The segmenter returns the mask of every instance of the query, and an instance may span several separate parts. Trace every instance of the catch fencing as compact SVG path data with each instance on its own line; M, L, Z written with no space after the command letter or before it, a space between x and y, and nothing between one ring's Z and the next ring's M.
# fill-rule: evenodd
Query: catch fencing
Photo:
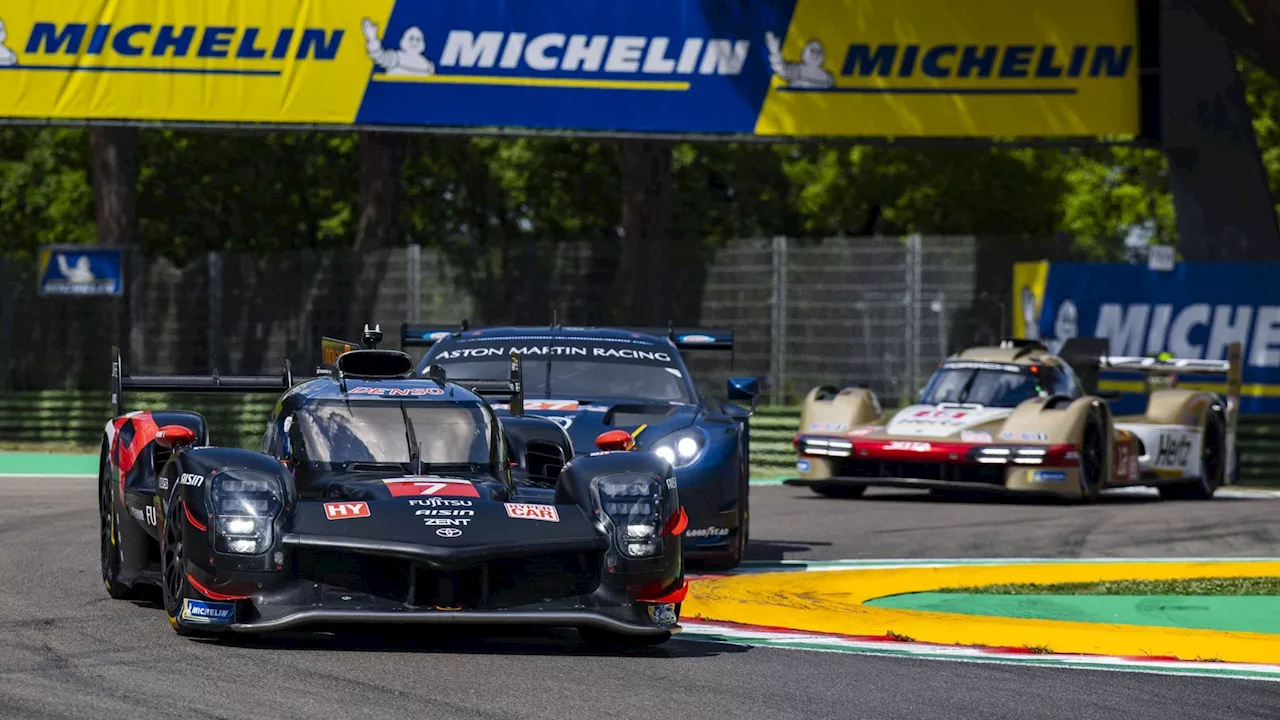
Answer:
M543 324L555 317L565 324L608 324L611 320L610 290L616 273L617 250L602 243L549 243L512 257L468 257L414 245L359 255L309 250L265 256L211 252L179 266L165 258L130 258L126 268L127 299L37 297L34 261L0 260L0 389L16 390L105 388L111 344L125 345L127 371L139 373L275 374L288 357L301 372L318 362L321 335L356 338L364 322L381 324L387 347L399 347L398 330L403 321ZM981 267L979 238L912 236L797 240L785 238L729 241L715 251L704 273L684 273L671 291L690 299L672 320L678 324L733 327L737 339L733 354L687 353L693 374L707 391L719 395L728 374L761 376L770 404L794 403L816 383L867 384L892 405L914 393L941 357L971 342L993 340L1004 333L1011 253Z

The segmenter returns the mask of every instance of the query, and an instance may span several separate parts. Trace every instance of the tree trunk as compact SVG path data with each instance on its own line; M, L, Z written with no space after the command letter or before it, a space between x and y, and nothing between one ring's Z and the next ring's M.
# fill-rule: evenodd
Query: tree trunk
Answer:
M672 165L672 149L670 143L641 140L623 140L621 144L620 161L622 192L622 226L621 251L614 287L618 319L622 324L643 325L661 325L667 322L665 315L671 311L665 299L664 264L669 253L668 236L672 210L670 181Z
M1212 6L1203 0L1164 0L1161 15L1161 109L1162 144L1168 158L1170 184L1175 205L1180 249L1186 261L1274 261L1280 259L1280 233L1242 82L1231 48L1195 8Z
M120 347L122 359L137 373L140 359L135 355L131 334L142 331L142 327L134 327L132 308L140 311L141 306L137 301L142 286L140 278L145 269L138 263L136 206L138 173L137 150L137 129L125 127L101 127L90 130L91 167L93 196L99 244L123 247L124 295L109 302L107 326L115 344ZM89 373L102 374L98 367L83 369Z
M387 266L389 258L385 251L400 245L399 215L402 192L402 170L407 148L407 138L403 133L366 131L359 135L360 173L359 218L350 272L352 312L349 322L352 331L357 331L366 323L372 324L379 288L378 278ZM394 338L395 334L384 328L384 337Z

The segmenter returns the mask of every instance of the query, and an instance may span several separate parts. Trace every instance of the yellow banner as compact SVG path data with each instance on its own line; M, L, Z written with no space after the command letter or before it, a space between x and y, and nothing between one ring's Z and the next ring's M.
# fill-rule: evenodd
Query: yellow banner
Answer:
M395 0L277 2L256 0L202 0L198 2L165 2L158 0L12 0L0 6L0 74L6 89L0 96L0 116L28 118L183 120L202 122L353 123L371 72L361 31L363 18L385 24Z
M755 128L758 135L991 137L1137 135L1140 129L1137 11L1134 0L849 0L843 2L800 0L785 38L765 37L773 79Z
M1019 262L1014 264L1013 275L1013 287L1012 318L1013 338L1040 339L1040 317L1050 265L1046 260L1037 262Z

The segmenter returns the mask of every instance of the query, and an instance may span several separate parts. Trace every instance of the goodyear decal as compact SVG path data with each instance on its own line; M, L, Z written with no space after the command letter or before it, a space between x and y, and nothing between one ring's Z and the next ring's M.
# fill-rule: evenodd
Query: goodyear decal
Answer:
M10 88L0 99L0 117L485 127L664 133L868 136L984 136L1124 134L1138 132L1136 0L1082 0L1068 5L1045 0L922 0L825 2L818 0L744 0L689 3L682 0L521 0L374 0L358 4L340 0L61 0L57 3L18 0L0 7L0 74Z

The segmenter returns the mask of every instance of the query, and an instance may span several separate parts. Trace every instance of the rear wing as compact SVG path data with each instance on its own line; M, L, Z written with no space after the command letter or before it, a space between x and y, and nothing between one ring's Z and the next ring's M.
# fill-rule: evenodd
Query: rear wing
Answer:
M124 391L142 391L188 393L219 393L224 392L247 393L281 393L293 386L294 382L290 360L285 360L282 374L278 376L220 376L216 370L209 376L195 375L125 375L119 348L113 346L110 390L113 417L119 417L126 412L124 400Z
M429 347L452 334L462 332L470 329L470 324L465 318L461 323L447 326L409 323L401 324L401 344L403 348L416 347Z
M522 369L520 356L513 351L510 356L509 378L505 380L447 378L443 367L436 365L427 366L423 377L443 383L447 382L461 386L485 398L502 398L508 401L510 414L514 416L523 415L523 392Z
M1208 360L1169 358L1165 359L1133 356L1110 356L1108 340L1099 338L1077 338L1066 341L1060 355L1076 369L1087 392L1096 392L1098 370L1112 370L1143 373L1146 390L1150 392L1150 377L1226 375L1226 419L1228 432L1234 434L1237 426L1242 385L1243 355L1242 343L1234 342L1228 345L1226 360Z
M614 329L669 338L679 350L721 350L732 351L734 346L734 331L730 328L669 327L619 327L615 328L601 327L599 329ZM428 347L445 338L474 328L464 319L459 324L449 325L439 325L404 323L401 328L401 343L403 348L416 347ZM552 326L551 329L598 329L594 327L587 328Z

